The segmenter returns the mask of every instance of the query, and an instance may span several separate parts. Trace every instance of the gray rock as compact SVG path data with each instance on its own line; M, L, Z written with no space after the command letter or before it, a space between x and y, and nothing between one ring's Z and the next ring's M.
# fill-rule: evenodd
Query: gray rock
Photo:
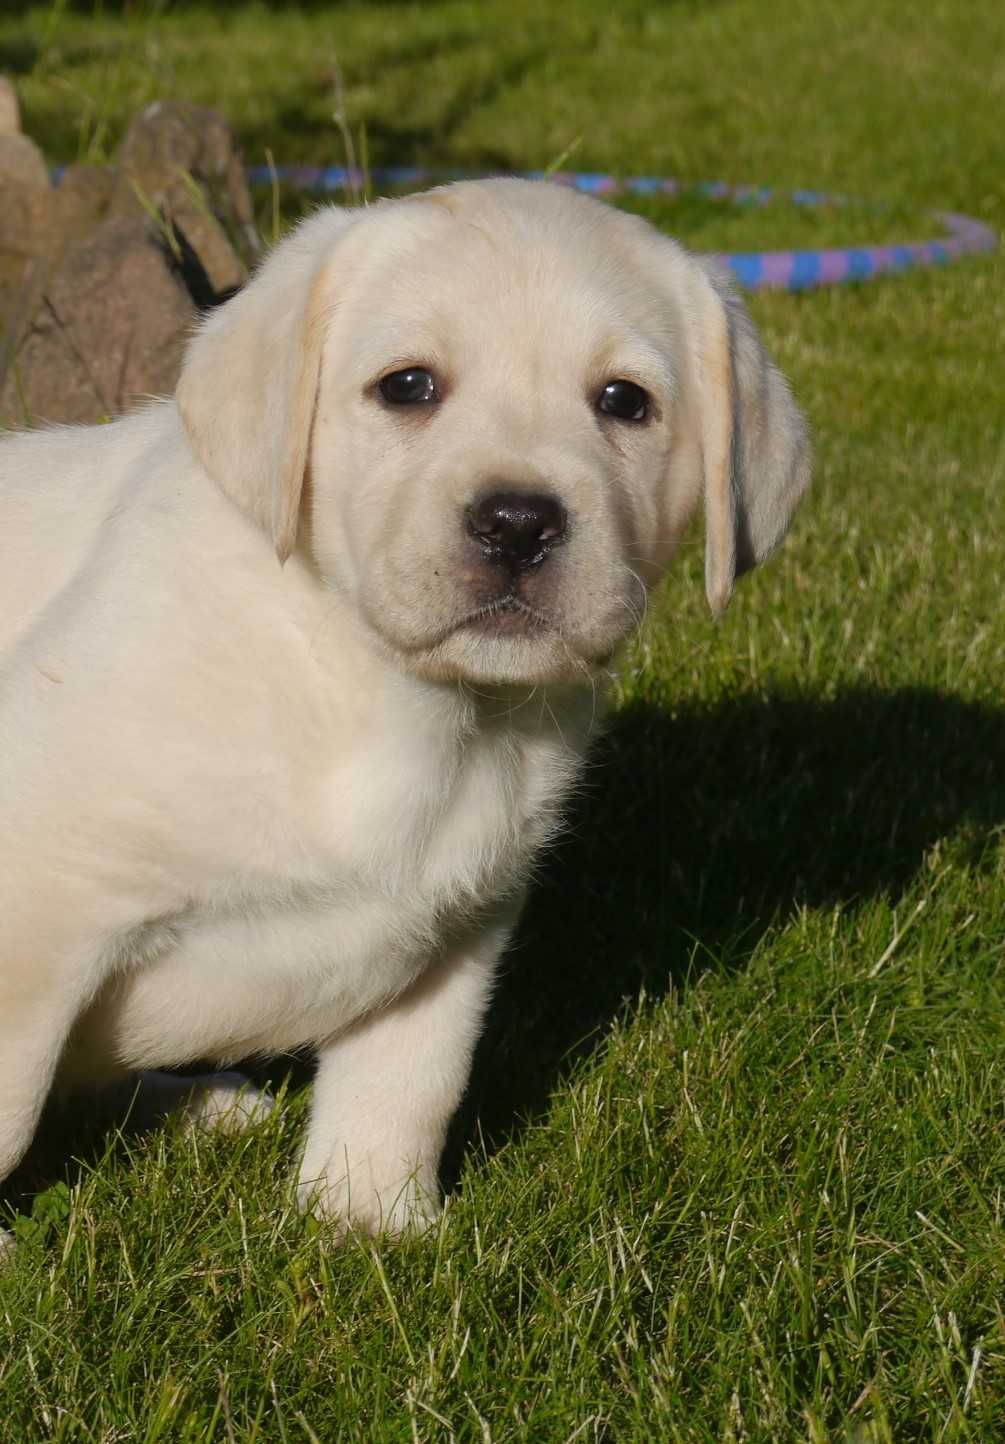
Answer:
M11 253L18 256L34 256L50 252L52 248L53 232L58 220L57 192L47 187L43 188L31 182L0 176L0 253Z
M4 375L5 364L19 340L37 304L52 264L58 260L63 248L63 238L57 215L56 191L13 180L0 181L0 380Z
M0 386L0 423L19 426L42 421L97 422L129 410L146 396L172 394L185 344L197 314L189 294L144 219L114 218L104 221L88 241L71 251L42 286L36 310L23 330Z
M14 180L0 180L0 379L38 305L48 279L70 250L86 241L98 226L107 211L115 181L114 173L102 168L81 166L68 169L57 189Z
M70 167L58 188L41 187L31 182L0 175L0 255L13 254L17 256L61 258L68 248L87 239L107 213L115 183L115 175L98 167Z
M57 191L65 223L73 227L79 239L84 239L89 230L93 230L108 212L115 192L117 178L115 172L108 167L83 165L74 165L65 170L59 183Z
M0 424L93 422L117 415L146 396L173 392L184 346L199 309L215 303L242 284L259 247L238 147L226 122L217 112L182 103L162 101L146 108L129 129L116 168L70 166L57 187L50 186L43 157L27 136L0 134Z
M158 101L146 107L130 126L117 158L118 179L111 205L112 215L160 214L174 232L180 233L182 250L199 258L209 296L225 294L246 281L248 267L257 257L259 246L250 196L237 143L226 120L216 111L184 102Z
M50 187L49 173L43 154L36 144L27 136L15 133L0 133L0 187L9 179L44 188Z

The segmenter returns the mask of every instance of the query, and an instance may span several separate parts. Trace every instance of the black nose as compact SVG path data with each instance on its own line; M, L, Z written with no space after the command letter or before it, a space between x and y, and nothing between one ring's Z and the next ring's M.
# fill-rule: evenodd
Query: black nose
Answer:
M546 494L498 493L487 495L468 509L467 524L469 532L480 544L488 559L516 570L526 570L541 562L553 546L564 539L567 526L567 515L559 500Z

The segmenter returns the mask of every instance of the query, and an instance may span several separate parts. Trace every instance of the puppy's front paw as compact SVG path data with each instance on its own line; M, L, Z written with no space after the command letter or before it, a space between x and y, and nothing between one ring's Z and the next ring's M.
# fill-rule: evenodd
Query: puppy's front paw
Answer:
M436 1222L443 1210L435 1172L420 1167L410 1175L396 1174L383 1183L378 1181L369 1163L349 1171L343 1159L340 1166L333 1158L322 1170L305 1165L301 1173L298 1195L301 1208L330 1223L339 1242L352 1233L373 1237L380 1236L397 1237L424 1233Z
M140 1081L140 1101L142 1107L156 1117L165 1117L177 1113L199 1127L236 1133L268 1116L276 1105L270 1094L257 1089L242 1073L227 1071L187 1078L153 1072L143 1074Z
M237 1132L266 1118L275 1108L275 1099L266 1091L258 1089L243 1075L237 1072L220 1072L194 1078L184 1109L187 1116L200 1127L228 1132Z
M16 1246L15 1238L13 1234L6 1230L0 1228L0 1267L2 1267L5 1261L11 1257Z

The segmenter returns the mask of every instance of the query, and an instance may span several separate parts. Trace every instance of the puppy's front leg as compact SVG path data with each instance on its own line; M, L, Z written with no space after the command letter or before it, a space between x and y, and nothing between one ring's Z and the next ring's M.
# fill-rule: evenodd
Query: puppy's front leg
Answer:
M18 970L5 976L3 970L11 965L0 949L0 1182L14 1170L29 1146L50 1089L65 1040L89 992L88 979L47 969L46 962L33 948L18 955ZM29 967L21 968L22 959L28 960Z
M37 884L34 891L14 886L0 890L0 1182L12 1172L28 1148L53 1081L58 1061L69 1031L94 986L94 949L82 944L75 901L52 892L45 894ZM13 880L13 868L0 856L0 884ZM0 1257L12 1243L10 1235L0 1229Z
M94 985L94 969L88 965L95 951L82 945L76 898L67 898L55 891L20 886L10 859L0 854L0 1183L17 1167L32 1139L69 1031ZM13 1244L13 1236L0 1227L0 1260Z
M368 1016L321 1048L312 1115L300 1178L300 1202L337 1222L340 1234L352 1227L371 1234L424 1229L438 1216L440 1205L437 1171L449 1122L463 1094L497 963L519 912L511 905L482 932L448 954L389 1006Z

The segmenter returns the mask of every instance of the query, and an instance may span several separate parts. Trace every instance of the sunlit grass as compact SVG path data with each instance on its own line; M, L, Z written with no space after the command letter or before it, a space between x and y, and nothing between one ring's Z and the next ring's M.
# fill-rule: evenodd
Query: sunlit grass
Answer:
M23 1248L0 1284L0 1440L398 1440L991 1441L1005 1437L1005 941L1005 644L1003 531L1005 262L997 255L875 284L752 299L754 315L814 423L817 485L780 557L743 584L721 624L706 617L697 532L621 668L616 713L566 840L547 866L504 974L448 1166L454 1193L438 1235L397 1248L355 1244L340 1252L293 1208L290 1184L307 1098L296 1088L271 1120L240 1141L171 1130L127 1143L70 1135L83 1164L56 1161L13 1195ZM581 133L575 167L821 188L893 203L876 221L915 229L931 207L959 208L1000 224L1005 188L1000 152L1005 16L998 5L700 3L538 6L519 4L338 5L301 11L241 6L95 17L65 8L0 20L0 66L17 69L28 123L56 159L108 157L136 105L170 92L222 107L254 160L341 161L331 113L330 50L345 70L349 108L375 163L542 167ZM872 211L743 211L694 198L655 217L700 246L780 244L791 220L810 245L865 241Z

